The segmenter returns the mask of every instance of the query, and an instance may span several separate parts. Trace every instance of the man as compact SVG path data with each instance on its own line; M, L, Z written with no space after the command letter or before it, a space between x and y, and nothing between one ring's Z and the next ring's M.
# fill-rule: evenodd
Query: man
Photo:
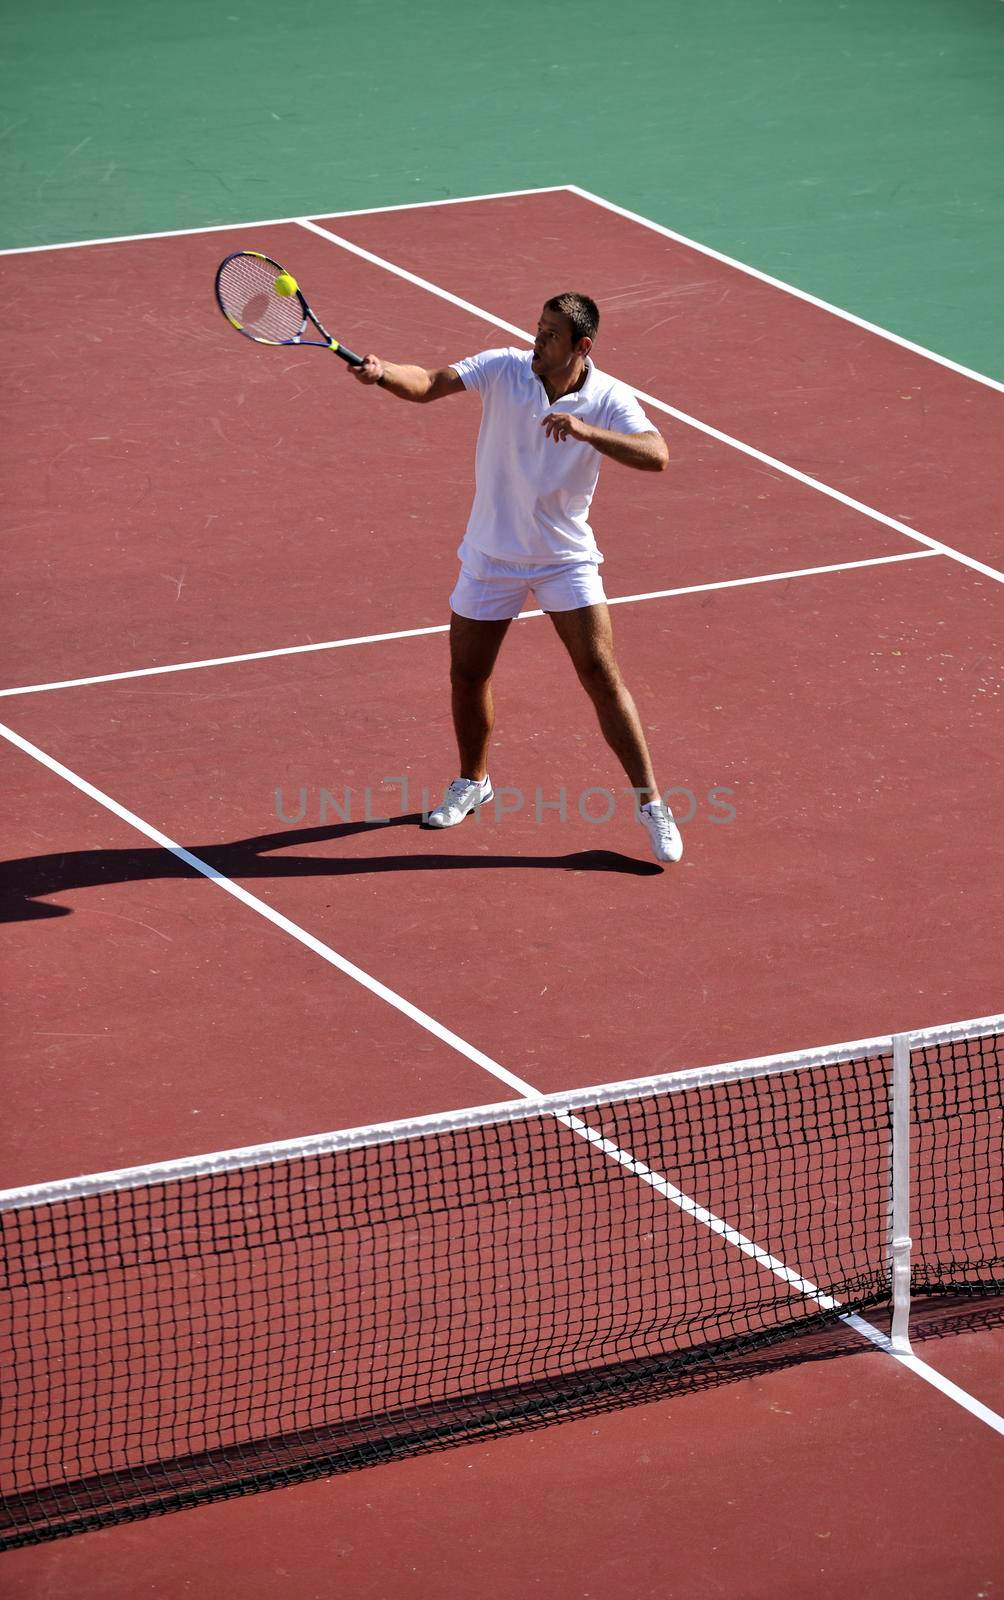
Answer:
M532 591L552 621L597 712L600 728L638 796L638 811L658 860L679 861L684 846L671 812L661 801L639 715L615 661L610 616L597 566L602 560L587 519L602 456L639 470L664 471L669 450L627 386L599 372L589 358L600 320L596 304L583 294L566 293L548 300L540 316L532 353L515 348L492 349L437 370L394 364L371 354L351 374L363 385L377 384L399 398L424 403L473 389L482 395L483 413L476 454L476 494L459 554L462 566L451 600L451 686L460 773L428 820L431 827L451 827L494 796L486 762L494 718L490 678L505 634Z

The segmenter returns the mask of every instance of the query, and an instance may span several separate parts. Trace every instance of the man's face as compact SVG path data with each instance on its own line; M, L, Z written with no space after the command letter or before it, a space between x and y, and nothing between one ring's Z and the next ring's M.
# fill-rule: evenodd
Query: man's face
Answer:
M567 370L577 355L584 354L580 344L588 344L585 340L578 345L573 344L572 326L564 315L545 308L541 313L534 342L534 352L531 365L534 373L540 376Z

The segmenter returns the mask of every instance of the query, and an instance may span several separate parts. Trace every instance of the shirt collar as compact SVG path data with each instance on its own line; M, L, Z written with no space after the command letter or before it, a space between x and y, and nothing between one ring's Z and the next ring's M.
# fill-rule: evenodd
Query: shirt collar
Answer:
M587 398L591 393L594 383L595 367L588 355L585 359L586 373L584 380L580 388L562 396L559 401L553 403L558 404L564 401L576 401L581 398ZM530 370L530 375L534 384L540 384L541 380ZM532 352L528 352L528 369L529 361L532 356Z

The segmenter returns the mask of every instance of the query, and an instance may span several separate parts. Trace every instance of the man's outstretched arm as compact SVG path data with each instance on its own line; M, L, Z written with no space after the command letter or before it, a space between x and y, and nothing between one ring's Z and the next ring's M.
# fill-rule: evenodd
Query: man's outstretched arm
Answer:
M452 367L430 370L415 366L390 363L369 353L364 359L362 366L348 369L357 382L367 385L377 384L399 398L420 403L425 403L453 394L465 392L465 385Z

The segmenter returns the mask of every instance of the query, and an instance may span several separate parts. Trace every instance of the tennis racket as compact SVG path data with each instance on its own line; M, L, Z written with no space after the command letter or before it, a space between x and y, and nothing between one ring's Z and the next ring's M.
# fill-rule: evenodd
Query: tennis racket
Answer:
M330 349L353 367L363 366L363 359L332 337L312 311L295 280L274 260L257 251L243 251L229 255L218 268L215 281L216 298L223 315L235 329L256 342L271 345L310 345ZM303 338L308 322L320 333L322 339Z

